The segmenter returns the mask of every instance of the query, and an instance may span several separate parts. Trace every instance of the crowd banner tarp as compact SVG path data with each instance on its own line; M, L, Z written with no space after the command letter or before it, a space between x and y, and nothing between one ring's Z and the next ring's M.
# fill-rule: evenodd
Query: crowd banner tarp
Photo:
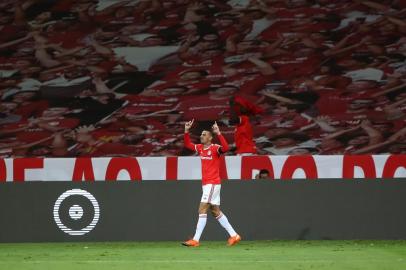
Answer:
M201 195L201 184L197 181L128 181L126 182L52 182L0 183L0 242L85 241L181 241L194 234L198 206ZM406 216L403 209L406 204L406 181L372 181L354 180L342 181L324 180L309 181L294 180L290 181L228 181L223 184L221 193L221 208L235 228L245 240L278 239L406 239ZM206 240L222 240L226 244L227 234L217 221L210 214L202 239L202 246Z
M0 159L0 181L6 182L13 181L80 181L153 180L201 180L201 163L199 157L126 157L92 158L79 157L77 158L26 158ZM364 178L370 179L389 178L406 178L406 155L338 155L334 156L316 155L306 155L302 156L225 156L221 163L221 178L225 180L253 180L261 169L267 169L271 179L303 179Z
M195 143L203 130L208 129L216 122L229 145L228 155L254 153L260 155L329 155L406 153L406 51L404 13L406 1L356 1L298 1L260 1L242 0L172 1L122 0L25 0L23 9L12 0L1 0L0 29L0 132L0 156L4 158L27 157L58 157L177 156L192 156L183 146L184 123L195 119L190 132Z

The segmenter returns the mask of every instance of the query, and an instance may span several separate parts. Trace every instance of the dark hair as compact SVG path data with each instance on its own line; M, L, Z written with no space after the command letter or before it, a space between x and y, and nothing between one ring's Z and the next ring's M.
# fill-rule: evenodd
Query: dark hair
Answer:
M35 145L30 147L28 150L28 156L34 156L33 152L37 150L44 149L48 149L46 150L51 151L51 147L49 145L39 144L40 145Z
M177 110L173 110L175 111L171 111L167 113L167 115L171 115L176 114L177 115L181 114L181 112Z
M352 57L352 59L365 64L371 64L374 60L374 56L370 53L358 52L360 53L353 53L351 57Z
M197 28L196 31L196 35L200 37L200 38L203 36L207 34L217 34L218 36L218 31L211 23L204 21L200 21L193 23L195 24Z
M344 70L344 68L338 65L336 59L333 58L328 60L321 65L321 67L325 66L329 68L329 75L339 75L343 74Z
M202 132L205 131L209 133L212 138L213 136L213 132L212 131L207 129L203 129Z
M263 11L259 9L247 9L242 11L245 15L249 15L255 13L253 14L257 13L261 15L259 16L264 16L266 13Z
M339 23L341 19L340 16L334 13L329 13L324 17L317 17L313 20L317 22L324 22L335 23Z
M301 113L311 108L312 106L311 104L303 103L300 103L296 104L287 104L286 106L289 110L293 110L297 112L297 113Z
M260 175L263 174L268 174L269 176L269 171L266 169L261 169L259 173Z
M180 41L181 35L177 32L180 27L179 25L175 25L158 31L158 36L164 40L165 44L167 44Z
M125 136L121 139L121 141L122 143L130 145L139 143L143 140L145 136L142 134L129 134Z
M257 147L260 148L264 149L266 148L273 147L273 144L270 142L259 142L261 143L257 143Z
M395 91L388 93L385 95L389 100L394 101L398 95L402 94L402 93L406 92L406 87L403 87Z
M281 95L288 98L294 98L292 99L298 100L304 103L314 104L319 98L319 94L317 92L309 91L305 91L307 92L293 93L285 93Z
M369 136L362 131L355 131L350 133L344 134L342 135L337 137L336 140L345 145L351 140L357 137L364 136Z
M403 55L399 53L388 53L386 56L391 59L394 60L401 62L405 61L406 60L406 56Z

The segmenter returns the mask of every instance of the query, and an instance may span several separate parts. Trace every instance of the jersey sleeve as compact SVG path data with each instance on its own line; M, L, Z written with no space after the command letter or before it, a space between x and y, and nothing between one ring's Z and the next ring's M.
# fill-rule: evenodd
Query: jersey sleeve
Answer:
M228 143L227 142L223 135L221 135L221 134L217 136L220 142L220 144L217 150L218 153L221 154L219 153L224 153L228 151L229 149Z
M193 144L191 141L190 134L188 133L184 133L184 146L188 149L193 151L197 151L196 144Z

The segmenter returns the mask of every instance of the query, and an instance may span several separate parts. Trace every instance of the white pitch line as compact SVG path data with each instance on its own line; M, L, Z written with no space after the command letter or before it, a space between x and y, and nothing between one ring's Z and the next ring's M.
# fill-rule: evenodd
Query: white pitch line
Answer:
M14 261L0 261L0 264L17 263L65 263L69 262L74 263L207 263L242 263L327 263L336 262L336 260L330 260L242 260L238 261L234 260L181 260L91 260L81 261L59 260L40 260ZM354 259L349 262L386 262L390 260L368 259ZM397 261L406 263L406 259L401 258Z
M32 261L28 260L26 261L18 261L18 263L42 263L53 262L57 263L61 262L84 263L261 263L284 262L303 262L303 260L259 260L241 261L229 260L227 261L223 260L219 261L213 260L209 261L205 260L116 260L118 261L112 260L96 260L78 261L72 262L74 261L51 260L53 261L47 260L42 261L38 260ZM306 260L306 262L331 262L328 260ZM0 261L0 264L5 264L8 262Z

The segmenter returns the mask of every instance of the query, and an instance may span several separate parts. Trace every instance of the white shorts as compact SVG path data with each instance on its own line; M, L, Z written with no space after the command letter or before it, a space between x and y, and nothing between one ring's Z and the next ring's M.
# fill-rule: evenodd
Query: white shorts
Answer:
M205 184L207 185L203 185L202 188L203 193L201 198L201 202L204 203L208 203L214 205L220 205L220 195L221 185L219 184Z

